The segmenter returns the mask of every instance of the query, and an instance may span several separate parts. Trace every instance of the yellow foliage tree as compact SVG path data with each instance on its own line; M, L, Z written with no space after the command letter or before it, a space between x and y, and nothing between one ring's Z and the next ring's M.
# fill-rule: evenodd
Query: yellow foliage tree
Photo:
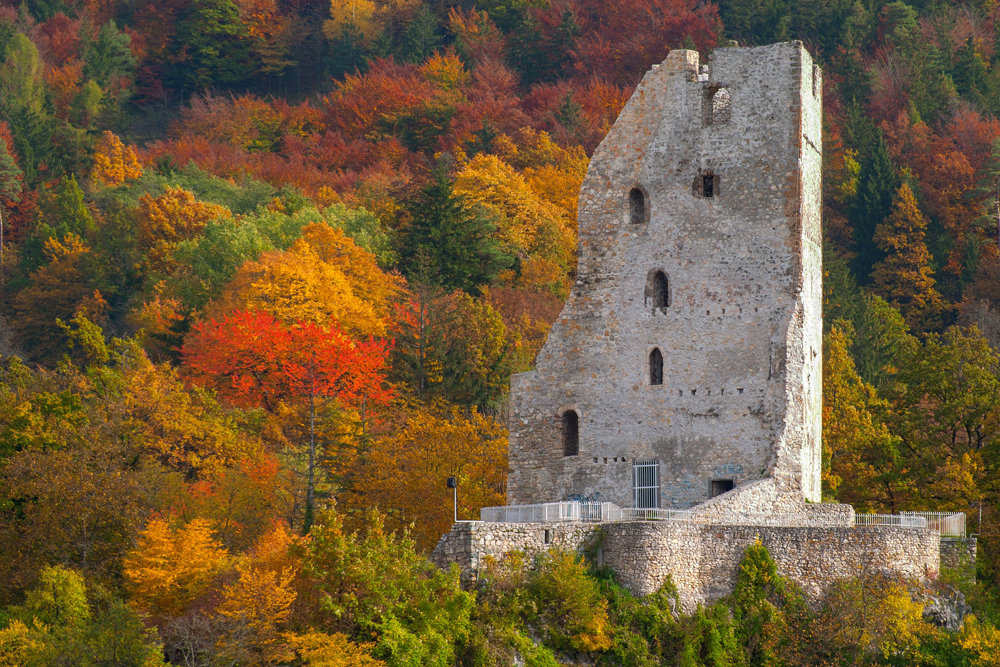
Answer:
M342 36L344 30L353 28L358 31L365 40L369 41L378 36L381 31L386 30L392 33L397 33L411 16L419 5L419 0L345 0L330 0L330 18L324 22L323 31L327 39L334 40Z
M359 507L379 506L391 512L387 518L390 530L400 530L415 522L412 535L419 547L430 550L453 523L453 497L444 484L448 476L458 477L459 518L477 518L480 507L503 504L505 496L507 460L507 432L504 426L474 411L468 414L439 406L435 409L419 406L400 406L398 412L406 415L388 434L375 440L348 501Z
M931 263L932 258L926 244L927 221L920 210L909 184L904 183L897 192L890 216L877 226L874 239L879 249L886 253L886 258L873 266L872 279L877 293L901 311L910 327L916 330L936 329L940 324L947 307L942 295L936 290Z
M141 442L147 453L169 468L186 474L213 475L241 461L259 459L262 453L262 445L259 440L240 432L229 416L223 413L210 395L187 390L174 369L167 364L155 366L141 352L134 356L125 377L127 390L124 396L124 406L134 426L135 437Z
M895 511L897 503L905 502L908 486L904 477L898 475L896 463L899 457L899 438L893 435L877 415L889 410L888 404L877 397L876 390L859 376L849 351L850 339L847 323L838 322L826 337L823 361L823 426L824 466L823 477L825 492L842 502L854 504L858 509Z
M239 629L224 640L229 653L253 656L243 664L271 665L281 652L281 636L278 631L278 626L284 624L291 612L291 606L297 595L292 585L296 571L289 567L277 572L251 560L237 564L238 580L223 589L223 600L216 610L219 615L235 623Z
M525 178L510 165L494 155L479 154L467 163L457 175L453 191L492 213L498 224L500 239L510 252L524 259L531 258L538 262L550 263L559 269L561 277L559 285L528 285L563 291L567 288L565 275L571 270L576 242L574 222L566 210L545 200L530 188ZM536 275L547 275L547 271L536 271Z
M350 641L345 634L337 633L332 635L316 632L310 632L301 634L291 634L286 636L295 658L299 658L306 667L385 667L386 663L369 655L372 644L356 644Z
M512 137L501 135L496 140L496 152L505 161L516 169L520 170L528 185L539 197L561 208L567 212L575 230L579 192L589 165L589 159L581 146L563 148L553 141L548 133L524 127Z
M453 53L434 53L420 68L420 73L423 78L445 90L457 90L461 88L471 79L471 75L457 55Z
M171 256L173 250L180 241L192 238L201 232L208 223L217 219L231 217L231 212L223 206L197 201L192 193L180 188L174 188L167 186L163 195L155 198L147 193L140 198L137 213L138 234L140 246L145 252L148 262L153 268L168 269L172 263Z
M369 41L378 34L379 25L374 19L377 7L375 3L370 0L331 0L330 13L330 18L324 22L323 29L324 33L328 39L334 40L340 37L345 29L354 28Z
M974 616L968 616L965 621L963 629L959 637L959 642L962 649L970 654L972 660L968 664L972 667L1000 667L1000 631L993 625L987 622L981 622Z
M905 656L917 650L923 638L933 636L936 630L922 619L923 603L914 600L905 582L887 578L864 563L857 563L862 574L854 579L839 582L833 585L828 593L825 605L816 624L818 634L826 646L853 656L852 664L870 664L864 659L893 658L905 660Z
M335 319L348 333L357 336L381 336L385 334L391 296L398 290L400 282L397 277L384 273L378 266L373 255L358 246L339 229L323 224L312 224L305 228L302 236L289 250L264 253L258 260L246 262L207 311L208 316L220 317L235 310L250 309L266 311L287 322L310 321L323 324Z
M92 181L99 186L112 187L142 176L142 167L132 146L126 147L116 134L106 130L96 148L91 176Z
M45 641L46 627L37 623L31 628L19 620L11 620L7 627L0 629L0 667L23 667L27 665L30 657L42 653L45 647Z
M182 615L194 600L203 594L217 575L230 566L230 555L213 537L209 522L199 518L178 529L173 529L163 520L152 520L140 535L136 548L125 557L123 570L129 585L132 603L141 611L157 617L168 617Z

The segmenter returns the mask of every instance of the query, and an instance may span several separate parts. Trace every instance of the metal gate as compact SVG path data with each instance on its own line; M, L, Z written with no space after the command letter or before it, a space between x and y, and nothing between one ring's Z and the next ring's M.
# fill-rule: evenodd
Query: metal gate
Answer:
M634 460L632 472L633 494L633 507L645 509L658 508L660 495L659 464L658 458L650 460Z

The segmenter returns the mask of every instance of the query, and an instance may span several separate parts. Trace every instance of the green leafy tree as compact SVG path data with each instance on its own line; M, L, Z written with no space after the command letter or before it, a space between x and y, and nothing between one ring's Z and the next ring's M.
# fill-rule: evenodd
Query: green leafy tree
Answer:
M78 572L58 566L49 566L42 569L37 586L29 591L25 603L20 607L15 609L14 615L26 621L37 619L47 625L55 627L80 627L90 620L91 615L86 595L86 587L83 578Z
M979 500L979 484L986 482L984 464L994 477L999 463L997 435L1000 424L1000 357L974 325L969 328L951 327L942 335L931 334L902 364L894 390L890 395L893 406L891 427L901 438L903 451L908 461L909 475L918 488L922 503L928 506L964 511Z
M376 514L368 515L363 533L347 533L339 516L327 514L314 526L304 556L304 572L323 600L317 611L316 623L325 630L344 633L357 639L374 640L373 656L383 660L392 667L446 667L454 664L454 645L468 635L475 596L460 589L457 567L443 572L415 551L414 541L405 534L398 535L385 532L382 519Z
M10 41L7 47L4 60L0 67L0 90L3 94L0 104L4 107L21 107L37 112L41 112L44 100L43 64L36 47L26 35L18 33Z
M730 599L736 634L746 649L749 665L753 667L764 667L785 662L801 638L793 631L797 622L807 617L808 610L800 592L789 582L778 575L776 566L767 549L759 543L747 547L739 567L736 584Z

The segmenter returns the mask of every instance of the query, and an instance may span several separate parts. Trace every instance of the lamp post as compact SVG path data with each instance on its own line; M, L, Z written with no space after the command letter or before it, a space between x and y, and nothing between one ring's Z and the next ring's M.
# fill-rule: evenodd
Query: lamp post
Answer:
M457 477L449 476L447 479L447 488L453 489L454 495L453 494L454 502L454 520L457 524L458 519L457 516Z

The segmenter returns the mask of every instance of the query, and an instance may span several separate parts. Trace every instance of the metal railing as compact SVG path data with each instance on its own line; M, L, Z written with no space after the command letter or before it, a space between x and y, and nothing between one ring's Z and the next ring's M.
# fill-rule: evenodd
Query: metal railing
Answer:
M699 515L693 511L658 508L622 508L611 502L562 501L542 504L487 507L481 509L481 521L495 523L623 522L634 521L673 521L717 525L745 525L783 527L796 527L813 525L814 518L803 514L761 513L734 513L723 516ZM896 515L878 514L855 514L855 526L890 526L913 529L930 528L947 537L965 537L965 515L958 513L920 512L905 512Z
M617 521L693 521L693 516L692 512L684 510L675 510L660 508L620 508Z
M581 521L581 502L555 502L540 504L491 507L485 507L481 509L481 520L485 522L512 523L546 523L576 521Z
M596 522L645 521L663 520L686 521L692 520L692 513L688 511L656 508L622 508L611 502L588 502L564 501L560 502L517 506L486 507L481 509L481 520L485 522L529 523L574 522Z
M892 526L906 528L927 528L928 524L927 519L921 516L912 516L904 514L895 515L879 514L855 514L855 526Z
M926 520L928 528L938 531L942 537L957 537L964 538L966 535L966 515L963 513L941 512L919 512L903 511L901 515L922 517Z

